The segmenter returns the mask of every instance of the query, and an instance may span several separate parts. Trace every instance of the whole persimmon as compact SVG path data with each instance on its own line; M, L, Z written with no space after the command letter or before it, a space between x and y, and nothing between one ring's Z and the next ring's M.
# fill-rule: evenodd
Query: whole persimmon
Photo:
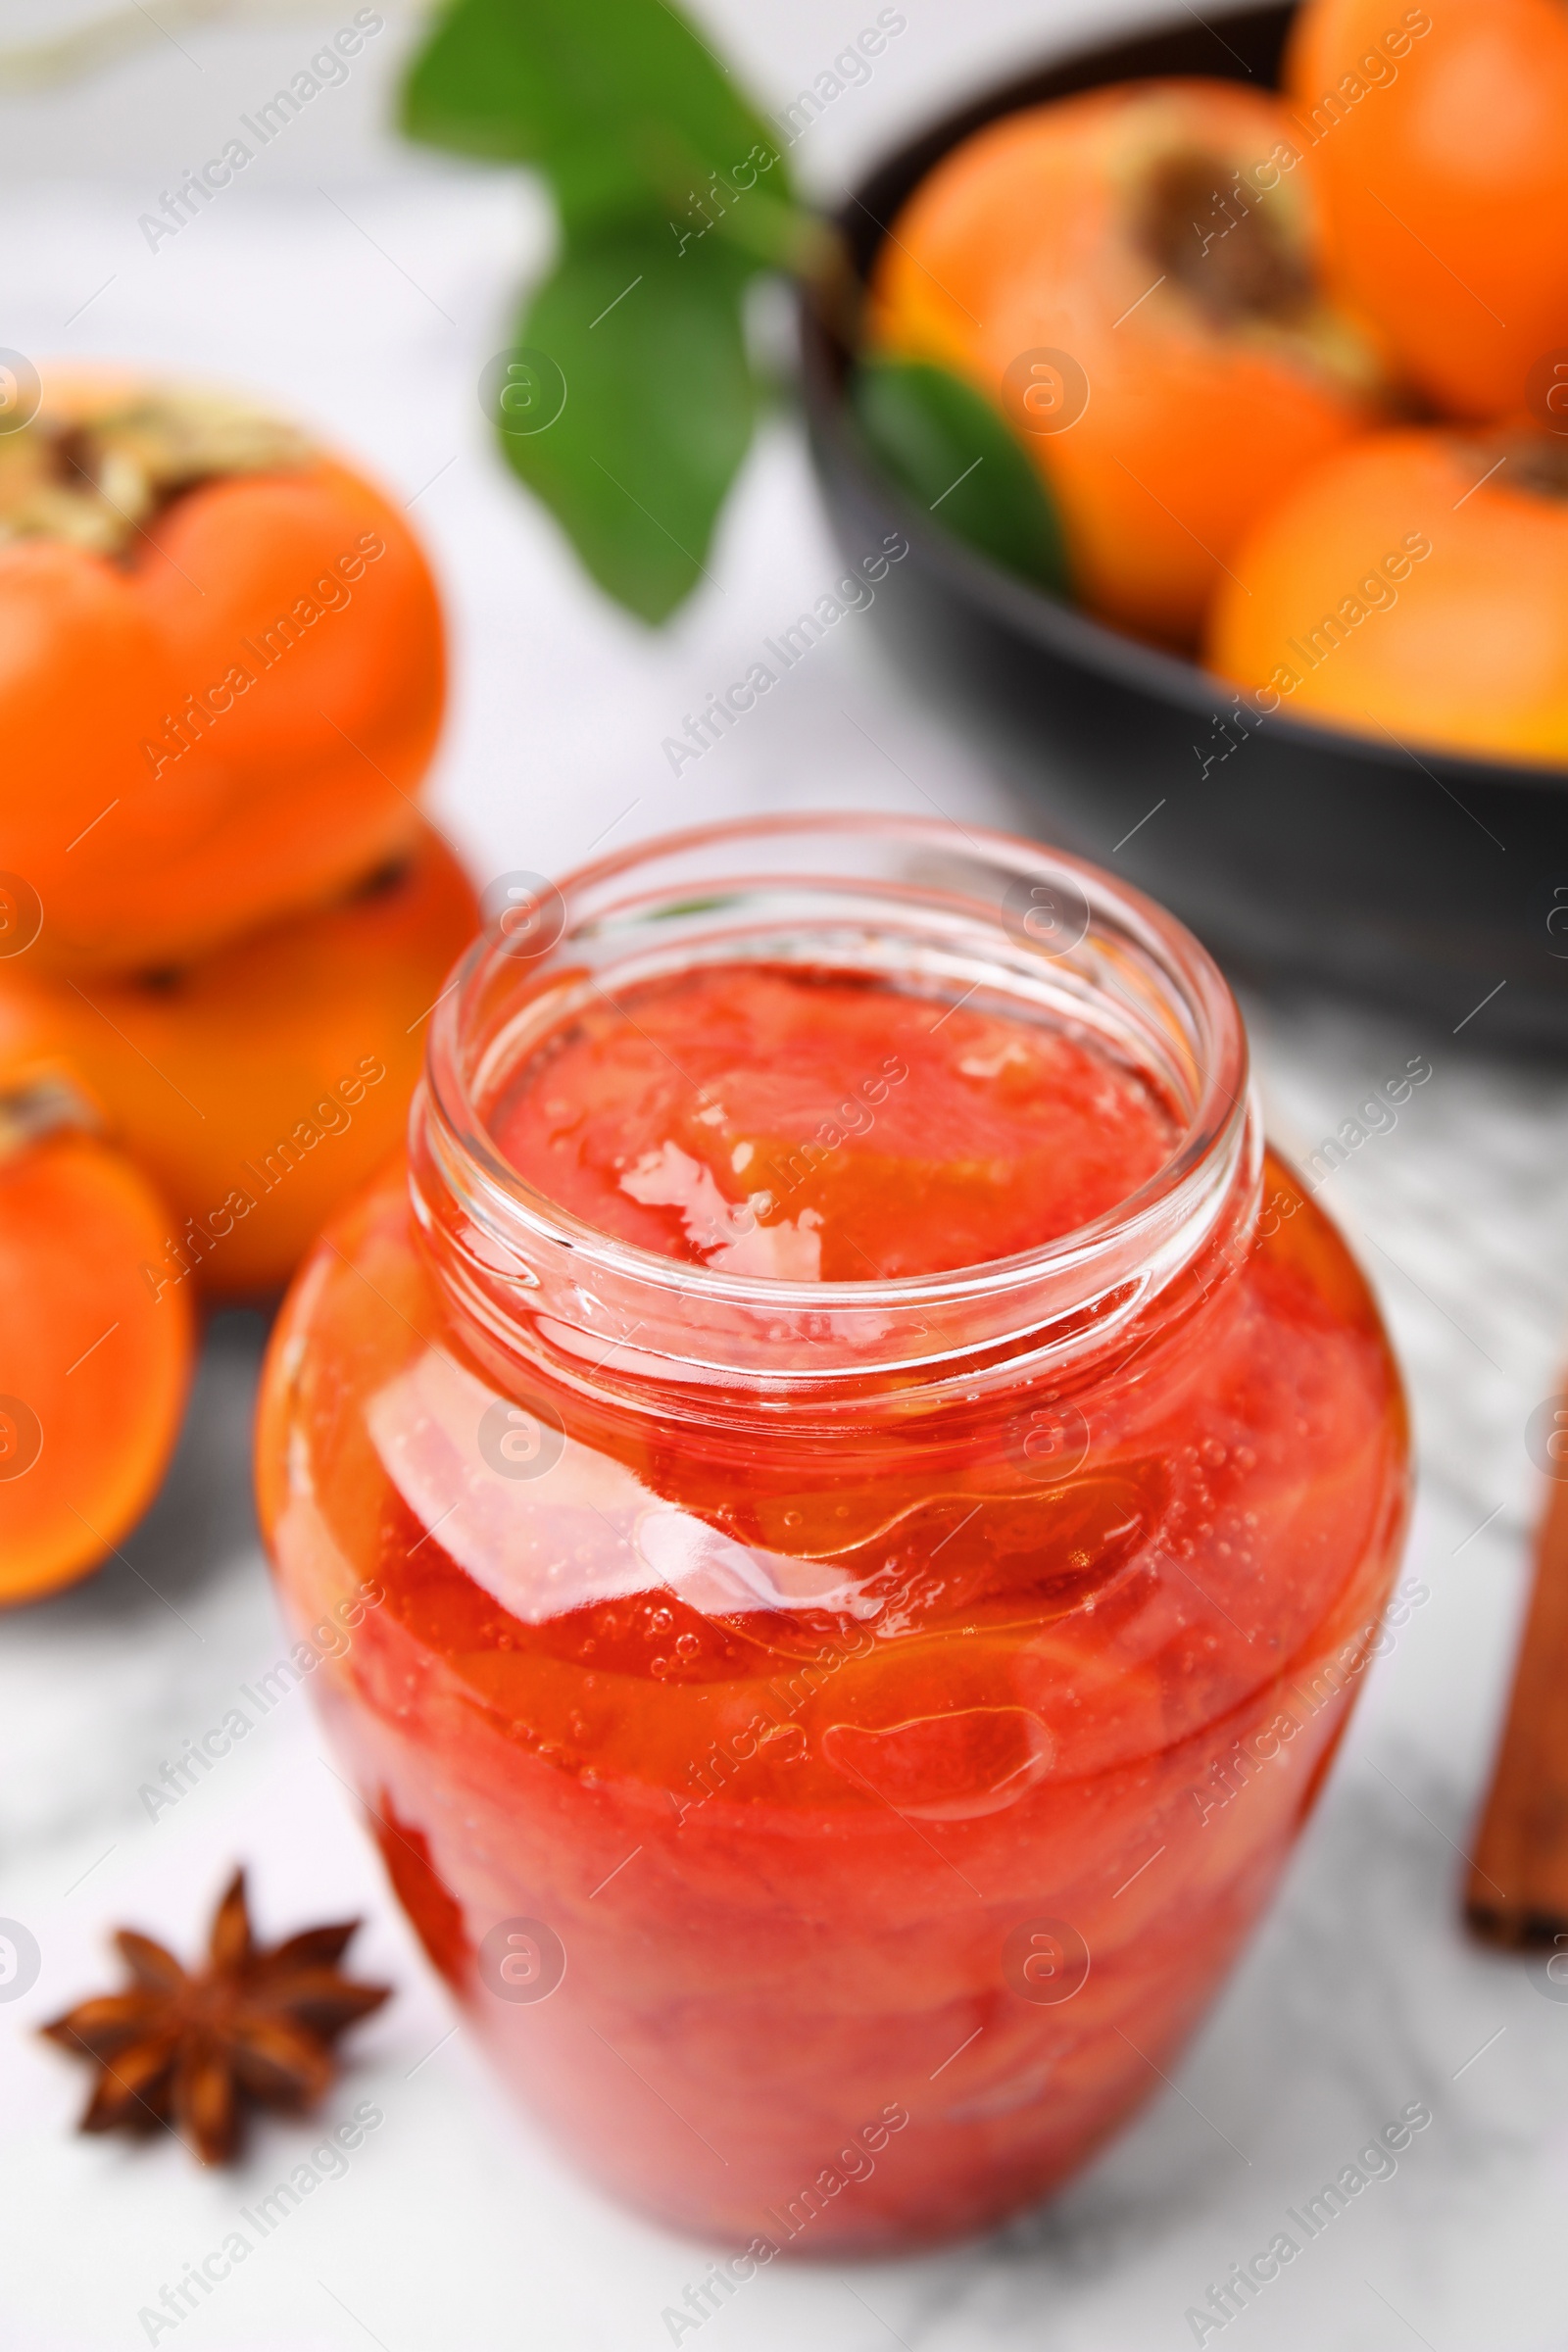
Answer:
M185 1291L155 1298L141 1269L167 1230L168 1210L130 1159L72 1122L69 1095L44 1084L0 1095L0 1606L36 1597L75 1579L99 1563L140 1517L159 1487L178 1431L194 1351L192 1305Z
M111 1134L158 1182L170 1209L145 1258L142 1279L150 1297L198 1288L211 1299L246 1298L280 1289L323 1221L401 1140L424 1044L423 1021L481 918L473 891L459 862L434 830L423 825L412 850L334 904L264 929L186 966L133 977L56 984L0 963L0 1071L58 1072L87 1095Z
M1254 528L1236 553L1240 582L1223 581L1211 615L1204 654L1209 667L1255 695L1258 709L1326 717L1382 740L1531 760L1568 762L1568 444L1544 433L1415 428L1380 435L1329 459Z
M867 324L873 349L949 368L997 402L1032 456L1062 519L1074 588L1080 602L1119 625L1186 647L1247 523L1326 452L1368 428L1377 416L1378 374L1367 345L1320 295L1315 192L1283 110L1272 98L1230 83L1196 79L1119 84L1025 111L991 124L949 154L917 188L877 254Z
M442 625L430 572L402 514L359 474L275 418L192 387L65 375L47 383L37 414L0 438L0 926L39 968L74 973L182 960L244 929L322 900L411 840L417 816L412 800L436 739L444 691Z
M1472 420L1542 415L1533 375L1544 367L1547 392L1568 377L1549 378L1550 362L1568 353L1568 11L1559 0L1443 0L1442 7L1401 7L1393 0L1306 0L1294 24L1286 69L1300 143L1309 154L1325 213L1325 269L1332 284L1376 328L1393 363L1439 408Z

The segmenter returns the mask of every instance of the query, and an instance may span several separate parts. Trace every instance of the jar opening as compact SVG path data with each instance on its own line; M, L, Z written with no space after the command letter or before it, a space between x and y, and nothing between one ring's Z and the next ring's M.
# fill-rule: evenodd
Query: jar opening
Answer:
M767 819L697 830L643 845L564 878L505 877L496 921L466 958L433 1021L425 1089L415 1117L414 1200L423 1227L488 1326L527 1324L532 1337L577 1359L612 1350L617 1373L648 1353L695 1378L807 1383L956 1360L1004 1345L1069 1346L1088 1328L1123 1323L1203 1246L1250 1154L1246 1043L1234 999L1208 956L1171 917L1091 866L1031 843L914 819L829 816ZM563 1205L511 1162L496 1140L498 1111L543 1043L593 1007L622 1008L638 991L730 968L856 975L941 1007L979 1006L1087 1039L1166 1105L1172 1146L1157 1167L1103 1212L1032 1248L929 1273L806 1281L738 1264L693 1263L620 1238Z

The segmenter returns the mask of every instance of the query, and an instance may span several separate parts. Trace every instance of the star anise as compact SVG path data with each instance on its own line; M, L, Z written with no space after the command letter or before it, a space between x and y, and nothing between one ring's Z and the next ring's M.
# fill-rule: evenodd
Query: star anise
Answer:
M391 1987L352 1982L336 1966L360 1924L358 1920L307 1930L270 1948L258 1948L251 1932L243 1870L236 1871L214 1915L206 1972L189 1974L167 1948L134 1931L120 1931L114 1940L133 1979L127 1990L87 1999L40 2030L48 2038L98 2067L98 2077L78 2129L88 2132L172 2127L207 2165L224 2163L238 2151L244 2103L299 2111L319 2098L337 2071L331 2045L348 2027L382 2005Z

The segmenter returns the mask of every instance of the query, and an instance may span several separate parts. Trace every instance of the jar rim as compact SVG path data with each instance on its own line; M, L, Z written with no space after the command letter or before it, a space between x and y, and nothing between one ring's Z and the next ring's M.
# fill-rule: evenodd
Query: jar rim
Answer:
M1250 1122L1247 1039L1235 998L1209 955L1181 923L1141 893L1086 861L1021 837L898 814L802 811L725 821L656 836L541 884L539 941L520 954L502 912L467 953L432 1017L424 1091L443 1172L482 1230L511 1241L525 1268L537 1246L567 1251L580 1281L606 1279L686 1307L824 1319L950 1311L1033 1292L1049 1277L1054 1295L1136 1260L1175 1226L1209 1223L1201 1204L1230 1188ZM641 920L666 901L677 914L738 894L789 887L835 893L878 891L887 905L943 909L1063 978L1070 973L1086 1006L1096 995L1096 957L1136 961L1146 984L1164 990L1175 1028L1185 1028L1193 1090L1183 1128L1163 1165L1116 1205L1091 1222L1015 1255L936 1273L829 1283L781 1280L679 1261L604 1232L552 1200L502 1156L486 1125L476 1082L475 1036L524 965L543 976L578 942ZM1049 896L1059 938L1039 934L1004 902L1021 887ZM939 890L927 878L933 865L954 870ZM1082 935L1069 939L1075 907L1083 907Z

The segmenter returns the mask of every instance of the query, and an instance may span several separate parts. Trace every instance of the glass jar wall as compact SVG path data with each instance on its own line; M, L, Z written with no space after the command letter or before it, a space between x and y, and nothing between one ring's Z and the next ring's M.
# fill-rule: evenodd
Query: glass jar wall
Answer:
M260 1446L262 1513L287 1609L305 1629L348 1603L360 1622L312 1682L403 1903L501 2071L584 2168L645 2211L768 2255L912 2247L993 2223L1056 2185L1162 2082L1267 1900L1322 1780L1375 1639L1403 1526L1407 1448L1398 1384L1371 1298L1333 1228L1259 1143L1237 1007L1197 943L1145 900L1038 846L916 823L852 818L770 822L677 837L518 895L438 1009L410 1151L318 1247L287 1301L269 1359Z

